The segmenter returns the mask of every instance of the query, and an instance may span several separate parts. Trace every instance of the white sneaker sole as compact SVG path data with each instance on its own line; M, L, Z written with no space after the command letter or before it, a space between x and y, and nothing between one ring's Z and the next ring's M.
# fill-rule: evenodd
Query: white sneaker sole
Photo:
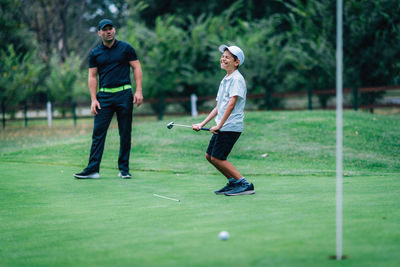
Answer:
M245 191L237 193L223 193L227 196L231 196L244 195L248 195L255 194L255 190L247 190L249 191Z
M119 172L118 177L121 177L123 179L129 179L133 176L127 175L129 176L124 176L120 173Z
M74 177L80 179L96 179L100 178L100 177L99 173L92 173L92 174L85 176L74 174Z

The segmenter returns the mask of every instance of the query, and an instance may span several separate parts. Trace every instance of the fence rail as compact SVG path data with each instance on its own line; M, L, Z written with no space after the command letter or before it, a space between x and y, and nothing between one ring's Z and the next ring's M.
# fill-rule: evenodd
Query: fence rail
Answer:
M324 95L329 96L336 96L336 90L332 89L327 90L315 90L317 91L306 90L291 92L277 92L267 93L247 94L247 99L262 99L266 101L266 110L296 110L313 109L312 102L312 96L320 96ZM400 108L400 100L395 103L389 103L383 104L379 103L370 105L359 105L359 94L375 92L385 92L395 90L400 91L400 86L383 86L379 87L349 88L343 88L343 94L352 94L352 105L344 105L343 109L352 109L356 110L361 109L367 109L371 110L375 108ZM282 108L272 108L269 104L270 98L278 98L282 99L289 98L295 98L298 97L307 97L308 107ZM162 98L153 98L145 99L145 103L154 104L159 105L159 110L150 115L157 115L161 120L163 116L163 108L166 104L191 102L194 99L190 97L178 97L174 98L170 97ZM90 102L74 102L67 105L56 103L52 104L52 108L63 108L66 110L70 110L75 126L78 118L76 111L77 107L90 107ZM31 104L27 105L18 105L20 106L10 108L10 110L16 110L23 111L24 113L25 126L27 127L29 119L35 119L33 118L28 118L28 110L46 110L46 105L42 104ZM214 100L216 96L198 96L200 97L195 97L196 101L202 101ZM6 111L4 107L2 107L2 115L3 129L5 128L6 122ZM336 109L332 106L328 106L323 109ZM180 113L174 113L173 115L177 115ZM49 118L48 113L46 118Z

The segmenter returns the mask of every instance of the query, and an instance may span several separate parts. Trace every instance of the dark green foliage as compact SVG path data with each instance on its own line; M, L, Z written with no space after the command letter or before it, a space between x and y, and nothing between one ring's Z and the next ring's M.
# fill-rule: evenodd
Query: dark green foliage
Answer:
M36 89L35 85L39 82L40 74L44 66L43 64L34 57L33 52L22 54L23 53L18 54L14 49L13 45L9 45L6 50L0 50L0 102L3 108L12 114L15 111L16 105L27 100L34 94Z
M370 87L375 86L399 84L400 70L399 66L400 52L399 46L400 40L400 1L380 0L375 1L362 1L364 2L352 1L346 3L344 11L345 20L344 29L344 35L352 38L344 38L344 67L347 86ZM361 104L370 105L376 103L376 100L382 97L385 92L373 93L361 93Z

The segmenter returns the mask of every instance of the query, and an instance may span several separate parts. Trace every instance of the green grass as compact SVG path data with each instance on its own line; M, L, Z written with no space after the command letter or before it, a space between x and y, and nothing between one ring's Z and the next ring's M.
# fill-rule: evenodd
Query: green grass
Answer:
M119 135L114 121L108 135L99 180L75 180L71 175L87 165L92 123L91 119L79 121L75 129L71 121L57 121L52 129L47 129L44 123L34 122L26 129L20 125L9 124L5 131L0 131L0 266L397 266L400 261L400 159L400 117L356 112L344 112L344 161L343 252L348 258L339 262L329 259L335 252L335 113L331 111L295 112L247 112L246 117L246 129L233 150L229 159L255 185L256 194L251 196L229 197L213 195L213 191L225 185L225 179L206 162L203 154L211 135L205 132L196 133L178 126L168 131L166 124L170 121L189 124L202 120L185 117L168 117L161 123L152 118L134 118L131 167L134 178L129 180L117 179L117 160L119 148ZM230 233L229 241L220 241L217 236L222 229ZM158 198L153 193L182 200L177 202Z

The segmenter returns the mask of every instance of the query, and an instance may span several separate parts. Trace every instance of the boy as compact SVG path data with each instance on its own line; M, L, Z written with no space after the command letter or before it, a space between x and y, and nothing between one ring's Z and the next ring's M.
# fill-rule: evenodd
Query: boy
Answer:
M238 70L238 67L244 63L245 56L242 50L236 46L232 46L220 45L219 50L222 54L220 61L220 65L227 73L220 84L216 100L217 105L209 114L203 122L191 126L193 130L198 131L214 117L217 125L209 129L213 134L206 152L206 159L219 171L228 179L228 184L219 190L215 191L216 194L230 196L255 194L253 184L247 182L246 180L231 163L226 160L235 143L243 132L244 109L247 89L246 88L245 80Z

